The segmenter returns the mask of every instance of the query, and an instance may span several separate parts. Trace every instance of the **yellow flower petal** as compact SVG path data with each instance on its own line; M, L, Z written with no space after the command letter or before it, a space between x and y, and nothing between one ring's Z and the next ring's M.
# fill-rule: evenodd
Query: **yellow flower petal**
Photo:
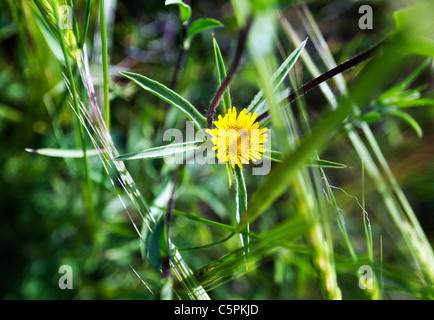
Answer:
M247 113L246 109L241 110L237 115L237 109L234 107L223 116L219 115L218 120L214 122L215 129L207 129L206 132L212 136L211 140L214 145L213 150L217 150L217 157L220 163L229 162L233 169L236 164L242 169L242 164L248 164L250 160L255 162L262 157L263 149L262 144L267 141L267 134L263 134L269 129L265 128L259 128L259 124L256 121L258 114Z

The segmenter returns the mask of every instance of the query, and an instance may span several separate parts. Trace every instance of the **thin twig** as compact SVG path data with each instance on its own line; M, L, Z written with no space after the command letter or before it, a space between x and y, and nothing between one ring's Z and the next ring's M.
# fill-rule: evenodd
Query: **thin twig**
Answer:
M322 74L316 78L308 82L298 89L292 93L287 97L288 103L292 103L293 102L303 95L319 85L340 73L341 73L367 60L375 55L379 53L379 50L384 41L383 41L369 49L345 62L326 72ZM256 121L261 121L269 115L268 111L266 111L258 117Z
M184 47L184 41L186 37L189 26L188 27L187 23L183 23L179 39L179 49L177 61L175 69L173 74L172 77L170 85L170 89L175 90L177 83L179 73L181 68L182 62L186 52L186 50ZM188 5L190 4L190 0L184 0L184 4Z
M180 38L180 48L178 54L178 56L175 69L173 74L172 77L170 85L170 89L174 90L176 89L178 77L181 67L186 51L183 45L184 40L186 36L188 30L188 26L184 23L182 26Z
M213 120L216 109L223 95L228 87L234 76L237 70L240 63L243 52L244 51L248 34L252 22L252 18L249 18L244 29L241 30L239 34L238 42L236 51L235 56L230 69L225 79L220 86L217 92L212 101L208 110L207 121L207 126L210 130L212 128Z

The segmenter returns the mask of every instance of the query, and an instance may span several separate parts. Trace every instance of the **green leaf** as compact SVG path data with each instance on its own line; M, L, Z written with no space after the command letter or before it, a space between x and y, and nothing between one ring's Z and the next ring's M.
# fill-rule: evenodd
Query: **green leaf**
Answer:
M124 155L120 155L112 160L119 161L131 160L140 159L153 159L162 158L175 155L193 151L197 150L201 146L197 145L203 141L188 141L190 142L177 143L173 143L168 145L151 148L147 149L137 152L129 153Z
M290 54L275 72L272 77L272 81L275 87L277 88L284 80L287 76L290 71L293 67L298 59L307 42L307 38Z
M243 173L242 169L236 166L234 170L235 174L236 202L236 214L235 218L237 223L240 223L241 216L247 209L247 190ZM243 234L240 234L241 244L243 247L249 244L249 237ZM244 231L248 231L249 226L247 225Z
M36 149L26 148L25 151L51 157L68 158L83 158L83 150L79 149L64 149L46 148ZM91 150L86 150L86 155L87 157L99 155L98 154L100 151L93 149L89 149Z
M165 211L170 199L172 193L173 187L172 179L168 179L158 194L154 199L152 205L149 209L151 215L154 217L155 221L158 221L160 217L164 215ZM150 240L152 232L146 223L143 223L140 233L141 235L141 239L144 239L146 241L140 241L140 250L142 257L144 263L147 260L150 243Z
M218 82L220 86L223 81L227 76L227 75L223 59L221 53L220 49L216 40L213 35L213 42L215 58L218 77ZM222 109L224 115L227 111L227 110L231 108L231 102L229 86L228 87L223 96L222 103Z
M148 78L142 75L126 72L120 72L120 74L133 81L147 91L148 91L165 101L179 110L185 114L195 125L199 129L206 127L206 118L189 102L181 96L172 90L168 88L162 84L154 80Z
M233 178L233 174L232 169L229 163L226 163L225 165L225 169L228 181L228 187L231 188Z
M419 138L422 137L423 133L421 128L420 126L415 119L408 114L399 110L395 109L390 109L392 110L388 110L389 113L400 118L406 122L412 127L419 137Z
M205 18L203 19L199 19L193 22L189 28L185 39L184 42L184 48L187 49L189 48L192 40L197 34L206 30L224 26L220 23L220 22L214 19L209 18Z
M285 60L275 72L271 78L273 83L274 91L276 91L287 76L295 64L307 42L307 39L301 43ZM261 89L256 95L249 105L247 109L248 112L255 112L260 105L264 99L264 93Z
M185 23L190 19L191 15L191 7L183 2L182 0L166 0L165 5L165 6L172 5L176 5L179 7L180 17L183 23Z
M150 237L149 244L149 259L151 266L157 270L160 270L162 265L162 258L169 255L168 244L166 230L166 216L163 214L160 218L153 232Z

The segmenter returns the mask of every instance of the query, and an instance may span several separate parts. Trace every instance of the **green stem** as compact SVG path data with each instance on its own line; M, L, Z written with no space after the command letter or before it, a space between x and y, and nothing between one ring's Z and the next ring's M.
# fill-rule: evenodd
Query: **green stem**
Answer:
M107 34L107 28L106 24L105 11L104 0L99 0L100 18L100 30L101 36L102 56L103 68L103 72L104 104L104 120L108 130L110 133L110 111L109 90L109 86L108 63L108 57Z
M93 0L87 0L85 16L85 22L82 36L81 38L80 49L83 48L84 44L85 44L89 26L90 16L92 1Z

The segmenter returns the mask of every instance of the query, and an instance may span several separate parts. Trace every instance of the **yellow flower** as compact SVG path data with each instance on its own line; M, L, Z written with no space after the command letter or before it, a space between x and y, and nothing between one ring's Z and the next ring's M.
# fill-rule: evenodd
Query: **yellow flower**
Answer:
M214 145L213 150L217 150L217 157L220 163L230 163L233 169L236 163L241 169L243 164L248 164L251 159L254 162L260 159L263 153L263 143L267 141L267 134L263 134L269 129L265 128L259 128L259 124L255 121L258 115L255 113L252 117L251 113L246 114L247 110L243 109L239 114L237 119L237 112L234 106L224 117L218 115L218 120L214 122L215 128L206 130L212 137L212 141Z

